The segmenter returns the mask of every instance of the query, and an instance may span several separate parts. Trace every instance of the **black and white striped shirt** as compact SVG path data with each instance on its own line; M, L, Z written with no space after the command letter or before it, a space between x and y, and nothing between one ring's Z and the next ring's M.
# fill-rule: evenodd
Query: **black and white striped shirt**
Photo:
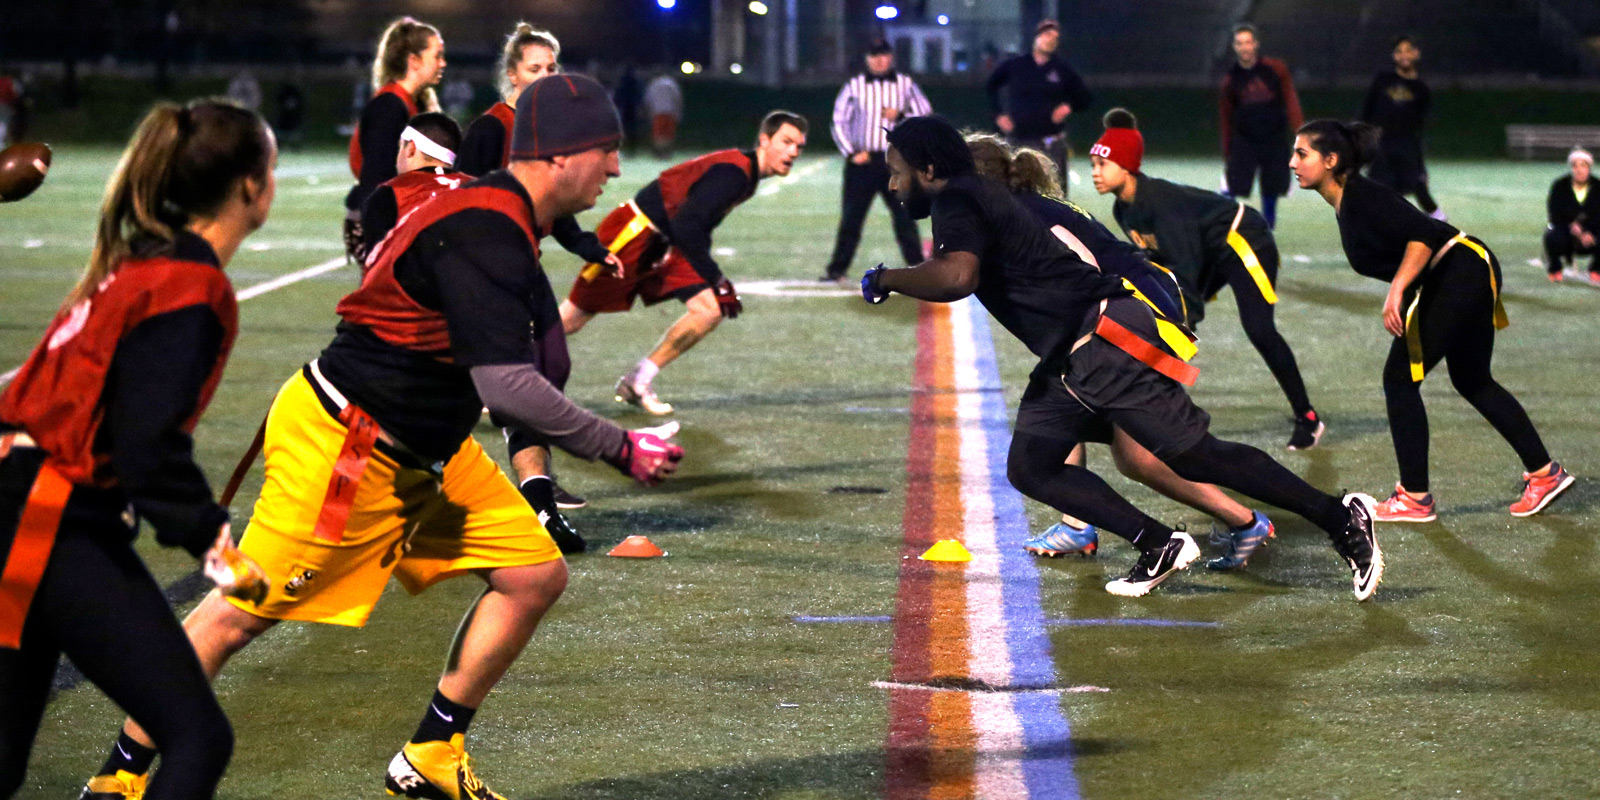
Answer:
M891 108L900 111L900 119L930 114L932 106L911 77L890 71L881 77L863 73L849 80L842 88L834 104L832 134L838 148L846 157L859 152L887 152L886 130L897 123L884 118L882 109Z

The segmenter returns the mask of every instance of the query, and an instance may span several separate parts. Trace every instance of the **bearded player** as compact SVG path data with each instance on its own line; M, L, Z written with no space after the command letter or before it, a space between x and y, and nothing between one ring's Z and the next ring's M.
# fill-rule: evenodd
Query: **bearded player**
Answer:
M590 263L581 271L560 311L563 327L569 335L577 332L599 313L628 311L637 297L650 306L673 298L684 302L687 310L667 331L652 352L616 383L616 401L630 403L653 415L671 414L674 407L658 398L651 383L660 370L694 346L724 320L736 317L743 308L734 287L711 255L711 233L731 210L751 197L762 178L788 175L805 144L808 124L803 116L777 109L763 117L754 150L731 149L714 152L671 167L604 219L595 232L624 265L620 275L610 274L601 264Z

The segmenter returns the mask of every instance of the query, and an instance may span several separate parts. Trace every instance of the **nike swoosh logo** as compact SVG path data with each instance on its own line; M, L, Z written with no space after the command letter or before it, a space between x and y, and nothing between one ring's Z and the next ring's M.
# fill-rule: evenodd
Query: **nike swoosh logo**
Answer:
M132 760L132 756L123 748L121 746L119 742L115 745L118 751L124 759Z
M668 451L665 448L646 440L640 440L635 444L638 449L653 453L664 453Z
M430 704L430 708L441 718L447 722L453 723L454 719L452 715L448 715L438 709L436 705Z

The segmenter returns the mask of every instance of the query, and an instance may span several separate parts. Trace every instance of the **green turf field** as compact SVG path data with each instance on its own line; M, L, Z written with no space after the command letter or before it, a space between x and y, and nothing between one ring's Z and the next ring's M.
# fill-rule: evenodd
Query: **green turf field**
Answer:
M1600 354L1600 288L1548 284L1536 266L1545 190L1560 164L1435 163L1433 189L1454 222L1488 242L1503 260L1511 327L1498 337L1497 377L1525 403L1551 450L1581 481L1543 516L1515 521L1504 511L1521 486L1515 457L1437 372L1427 385L1439 523L1379 528L1390 566L1375 603L1353 604L1347 574L1309 523L1277 513L1278 539L1239 575L1193 570L1138 601L1110 597L1101 584L1132 564L1132 549L1110 540L1097 559L1048 562L1041 567L1046 617L1153 617L1221 623L1217 628L1055 628L1052 639L1062 682L1109 687L1110 693L1063 696L1084 798L1471 797L1568 798L1600 795L1600 558L1596 546L1600 436L1594 425ZM746 296L746 315L728 324L656 381L677 409L688 454L679 478L657 491L638 490L611 469L557 457L566 483L592 501L571 519L600 548L642 532L672 553L661 561L574 557L571 587L479 716L468 741L483 779L510 798L871 798L883 792L886 696L869 685L889 673L889 625L796 625L791 616L893 614L903 506L915 303L899 297L872 309L857 299ZM461 613L481 586L464 578L413 599L394 586L364 630L285 623L230 663L216 687L239 733L223 798L379 797L383 768L420 716ZM1285 454L1289 410L1222 295L1203 325L1197 400L1213 414L1215 433L1266 448L1318 486L1386 495L1396 478L1378 378L1388 339L1380 324L1384 285L1355 276L1342 261L1332 212L1314 195L1298 191L1282 205L1279 321L1330 430L1318 450ZM0 207L0 372L21 362L86 258L98 194L116 153L62 147L47 185L25 202ZM220 393L197 433L199 459L219 484L231 470L279 383L330 339L334 304L356 280L348 267L243 302L239 340ZM735 211L717 234L720 261L735 282L814 279L831 251L840 186L838 161L821 142L796 171L809 173ZM342 152L284 156L274 215L229 268L240 288L336 258L346 172ZM49 708L22 798L69 798L104 757L121 715L90 685L62 691ZM680 311L669 305L598 319L573 340L573 397L624 424L648 424L611 403L611 386ZM1218 183L1220 163L1150 159L1146 172L1210 187ZM1205 531L1206 519L1112 475L1112 483L1159 516ZM996 341L1011 408L1033 363L1019 343ZM873 212L855 272L895 254L882 208ZM665 165L634 157L601 201L609 209ZM158 550L147 536L141 550L164 585L193 569L187 554ZM545 265L563 294L579 264L550 244ZM1109 204L1082 186L1074 196L1109 221ZM258 467L235 509L241 524L261 480ZM833 486L884 487L886 494L829 494ZM498 432L479 432L498 457ZM1103 450L1091 463L1112 472Z

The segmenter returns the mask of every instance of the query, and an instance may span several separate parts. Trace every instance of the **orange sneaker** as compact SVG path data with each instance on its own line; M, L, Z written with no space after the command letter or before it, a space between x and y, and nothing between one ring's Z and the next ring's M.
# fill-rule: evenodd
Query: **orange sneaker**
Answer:
M1559 272L1552 272L1546 274L1549 281L1558 283L1563 281L1563 273Z
M1397 483L1394 491L1389 498L1376 504L1373 518L1378 521L1416 523L1429 522L1437 519L1434 501L1431 494L1425 495L1423 500L1417 500L1405 492L1401 485Z
M1517 517L1525 517L1533 515L1545 508L1552 500L1575 482L1575 478L1556 462L1552 462L1547 475L1537 476L1530 473L1523 473L1524 487L1520 498L1510 506L1510 513Z

